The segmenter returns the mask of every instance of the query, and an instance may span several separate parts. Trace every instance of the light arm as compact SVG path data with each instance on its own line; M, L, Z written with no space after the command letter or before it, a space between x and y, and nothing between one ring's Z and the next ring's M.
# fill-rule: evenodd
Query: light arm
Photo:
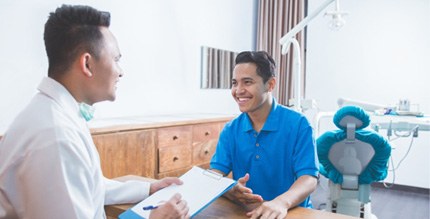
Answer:
M336 0L327 0L308 16L305 18L285 35L278 41L282 45L282 49L281 53L284 54L288 53L290 45L292 43L294 48L293 63L293 77L295 81L295 100L294 107L297 112L302 112L301 99L301 74L300 76L301 68L300 45L295 38L296 34L299 32L313 19L324 9L331 3Z
M331 3L336 0L327 0L313 12L308 16L305 18L298 24L280 39L279 42L283 47L282 50L282 54L286 54L288 51L290 39L294 37L299 32L313 19L323 10Z

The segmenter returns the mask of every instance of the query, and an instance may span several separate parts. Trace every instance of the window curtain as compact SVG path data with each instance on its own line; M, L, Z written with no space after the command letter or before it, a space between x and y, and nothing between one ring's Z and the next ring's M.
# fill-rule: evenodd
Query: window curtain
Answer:
M275 61L277 66L276 70L277 84L274 94L280 104L288 105L288 100L294 97L294 81L292 67L293 69L293 57L292 52L293 46L290 46L290 51L285 55L281 55L281 46L278 42L282 37L305 17L306 0L258 0L257 36L256 47L257 51L263 50L269 53ZM302 99L305 94L305 69L304 31L300 31L296 36L301 48L301 52L302 68L300 72L302 80L301 89Z

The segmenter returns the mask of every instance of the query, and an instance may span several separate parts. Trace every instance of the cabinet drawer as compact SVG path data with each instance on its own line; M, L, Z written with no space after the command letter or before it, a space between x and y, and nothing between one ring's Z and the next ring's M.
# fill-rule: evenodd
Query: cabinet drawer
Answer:
M185 145L191 145L192 139L192 127L190 126L178 126L176 127L162 128L158 130L158 146L159 148L168 146Z
M198 142L207 141L213 139L217 139L219 138L220 128L220 124L218 123L213 123L211 124L207 124L197 125L193 126L193 142Z
M194 142L193 145L193 165L208 163L209 163L216 149L218 139L213 139L203 142Z
M158 152L159 160L159 171L160 173L177 169L187 167L192 164L191 163L191 159L192 151L190 143L189 145L184 145L165 147L159 148Z

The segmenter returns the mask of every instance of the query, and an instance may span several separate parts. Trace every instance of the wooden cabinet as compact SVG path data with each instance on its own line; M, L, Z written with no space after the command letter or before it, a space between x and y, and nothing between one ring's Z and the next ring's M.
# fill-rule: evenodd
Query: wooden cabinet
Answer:
M123 126L110 129L105 128L92 130L94 142L99 152L103 174L108 178L112 178L130 174L153 178L163 178L169 176L179 176L189 170L193 165L208 168L211 157L215 151L219 136L220 131L224 125L232 117L225 117L214 119L201 119L177 122L173 121L169 123L154 123L127 127Z

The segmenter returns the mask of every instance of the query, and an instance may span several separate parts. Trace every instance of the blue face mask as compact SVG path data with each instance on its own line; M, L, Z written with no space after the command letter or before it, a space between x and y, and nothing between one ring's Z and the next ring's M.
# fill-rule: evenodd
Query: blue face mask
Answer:
M79 106L80 112L82 116L83 116L86 121L90 121L93 118L95 109L94 107L89 105L85 103L80 103Z

